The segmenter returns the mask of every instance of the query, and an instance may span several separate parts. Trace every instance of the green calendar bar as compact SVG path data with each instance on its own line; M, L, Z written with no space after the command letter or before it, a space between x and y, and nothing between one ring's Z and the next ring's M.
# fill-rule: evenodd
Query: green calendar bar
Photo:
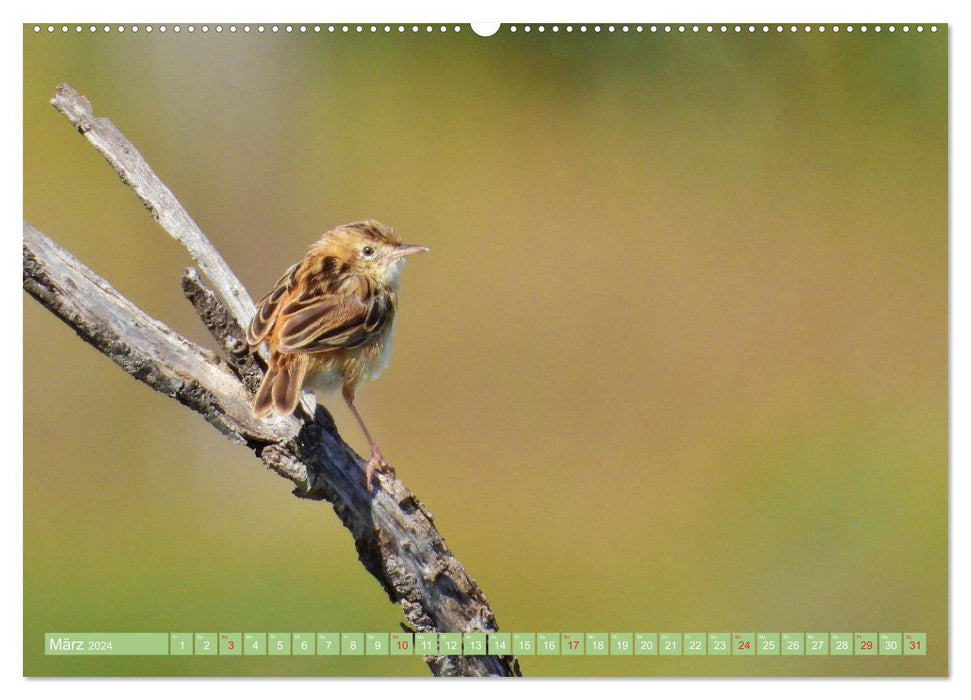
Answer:
M818 656L926 656L927 634L918 632L578 632L404 633L275 632L69 633L45 633L45 656L121 656L151 655L236 657L267 656L366 656L379 663L378 657L392 656L481 655L553 656L572 657L621 656L644 657L643 663L651 663L650 659L665 656L703 657L716 656L804 657L807 664Z
M169 655L169 633L46 633L45 638L45 654L57 656L99 656L122 655Z

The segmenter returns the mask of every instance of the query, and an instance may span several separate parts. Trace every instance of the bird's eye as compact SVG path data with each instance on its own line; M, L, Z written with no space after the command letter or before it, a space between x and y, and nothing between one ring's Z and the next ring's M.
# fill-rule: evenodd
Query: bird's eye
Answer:
M362 250L362 255L366 258L372 257L375 253L375 249L369 245L365 245Z

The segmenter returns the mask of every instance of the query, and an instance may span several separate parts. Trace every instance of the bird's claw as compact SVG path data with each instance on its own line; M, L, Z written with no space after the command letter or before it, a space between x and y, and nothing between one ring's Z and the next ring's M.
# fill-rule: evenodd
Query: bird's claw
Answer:
M372 492L372 484L374 473L377 472L386 473L391 475L395 475L395 470L384 458L379 450L374 449L368 461L366 469L366 486L368 493Z

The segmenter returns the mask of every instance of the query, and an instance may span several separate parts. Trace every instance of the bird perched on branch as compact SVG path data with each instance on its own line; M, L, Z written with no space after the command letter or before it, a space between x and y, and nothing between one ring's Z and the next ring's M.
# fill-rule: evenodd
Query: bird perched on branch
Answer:
M362 380L375 379L389 362L402 267L407 256L427 251L425 246L403 244L393 229L372 219L340 226L322 235L300 262L290 267L257 305L257 311L247 331L247 340L252 349L265 340L270 350L269 366L254 399L253 415L259 418L272 411L281 416L291 415L297 407L303 386L319 391L332 391L341 386L343 396L372 447L366 470L366 489L370 492L375 471L394 473L354 405L355 389Z

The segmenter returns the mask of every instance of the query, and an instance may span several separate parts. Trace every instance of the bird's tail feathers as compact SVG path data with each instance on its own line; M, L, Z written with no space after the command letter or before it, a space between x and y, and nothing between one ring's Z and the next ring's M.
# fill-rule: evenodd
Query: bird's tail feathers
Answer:
M304 353L288 355L274 353L271 357L267 371L255 397L253 411L254 417L261 418L271 410L281 416L290 416L298 405L309 362L308 356Z

